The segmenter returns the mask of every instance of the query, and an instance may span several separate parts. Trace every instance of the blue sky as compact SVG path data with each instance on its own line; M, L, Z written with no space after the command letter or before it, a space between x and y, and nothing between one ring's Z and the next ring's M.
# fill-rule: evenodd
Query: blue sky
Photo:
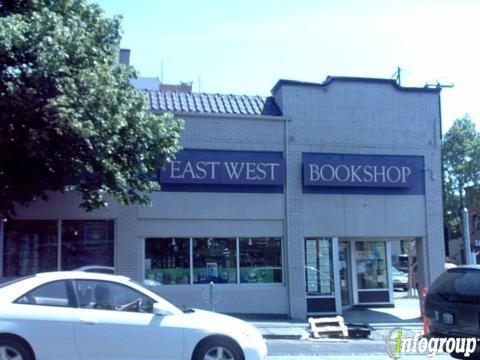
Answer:
M160 76L163 61L163 82L193 81L194 90L203 92L268 95L279 78L316 82L321 82L329 75L391 78L399 65L402 70L402 86L423 86L426 82L433 83L454 84L455 88L442 90L443 131L447 130L453 120L467 113L480 125L480 102L478 92L480 76L480 47L478 37L480 33L480 0L470 0L241 0L92 0L100 5L110 17L115 14L124 16L122 47L131 49L131 64L139 70L142 76Z

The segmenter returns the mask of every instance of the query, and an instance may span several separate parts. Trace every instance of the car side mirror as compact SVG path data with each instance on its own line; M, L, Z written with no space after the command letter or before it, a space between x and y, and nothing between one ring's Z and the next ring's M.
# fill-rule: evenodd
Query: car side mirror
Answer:
M170 311L163 309L159 303L154 303L153 306L153 312L155 315L162 316L172 315L172 313Z

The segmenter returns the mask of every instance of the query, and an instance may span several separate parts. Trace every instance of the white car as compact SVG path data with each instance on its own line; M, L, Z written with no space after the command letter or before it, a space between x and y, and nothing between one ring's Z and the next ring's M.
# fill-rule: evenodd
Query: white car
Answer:
M113 274L116 272L115 271L114 267L98 265L89 265L87 266L83 266L72 271L81 271L97 273L109 274Z
M124 276L72 271L39 274L0 285L0 360L104 360L108 359L123 360L214 360L259 360L266 358L267 348L261 334L252 325L235 318L205 311L177 307L156 294Z

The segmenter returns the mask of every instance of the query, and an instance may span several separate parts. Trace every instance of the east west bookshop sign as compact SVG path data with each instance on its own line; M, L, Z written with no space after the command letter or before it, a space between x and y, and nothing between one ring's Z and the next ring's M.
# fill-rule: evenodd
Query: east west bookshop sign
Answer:
M283 186L285 182L285 162L281 153L265 152L208 151L197 150L183 150L176 155L176 159L172 161L163 169L159 172L159 180L160 184L185 184L230 185Z
M318 154L308 153L303 155L303 185L309 187L363 188L377 188L406 189L418 187L420 181L423 181L423 158L419 157L399 156L361 155L337 154Z

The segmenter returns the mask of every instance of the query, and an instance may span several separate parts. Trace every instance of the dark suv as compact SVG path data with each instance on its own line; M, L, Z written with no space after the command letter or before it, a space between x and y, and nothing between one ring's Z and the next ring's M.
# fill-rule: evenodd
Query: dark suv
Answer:
M431 337L480 337L480 265L469 265L449 269L439 276L435 281L429 290L425 300L425 315ZM480 353L480 343L477 341L477 348L475 352L475 359Z

